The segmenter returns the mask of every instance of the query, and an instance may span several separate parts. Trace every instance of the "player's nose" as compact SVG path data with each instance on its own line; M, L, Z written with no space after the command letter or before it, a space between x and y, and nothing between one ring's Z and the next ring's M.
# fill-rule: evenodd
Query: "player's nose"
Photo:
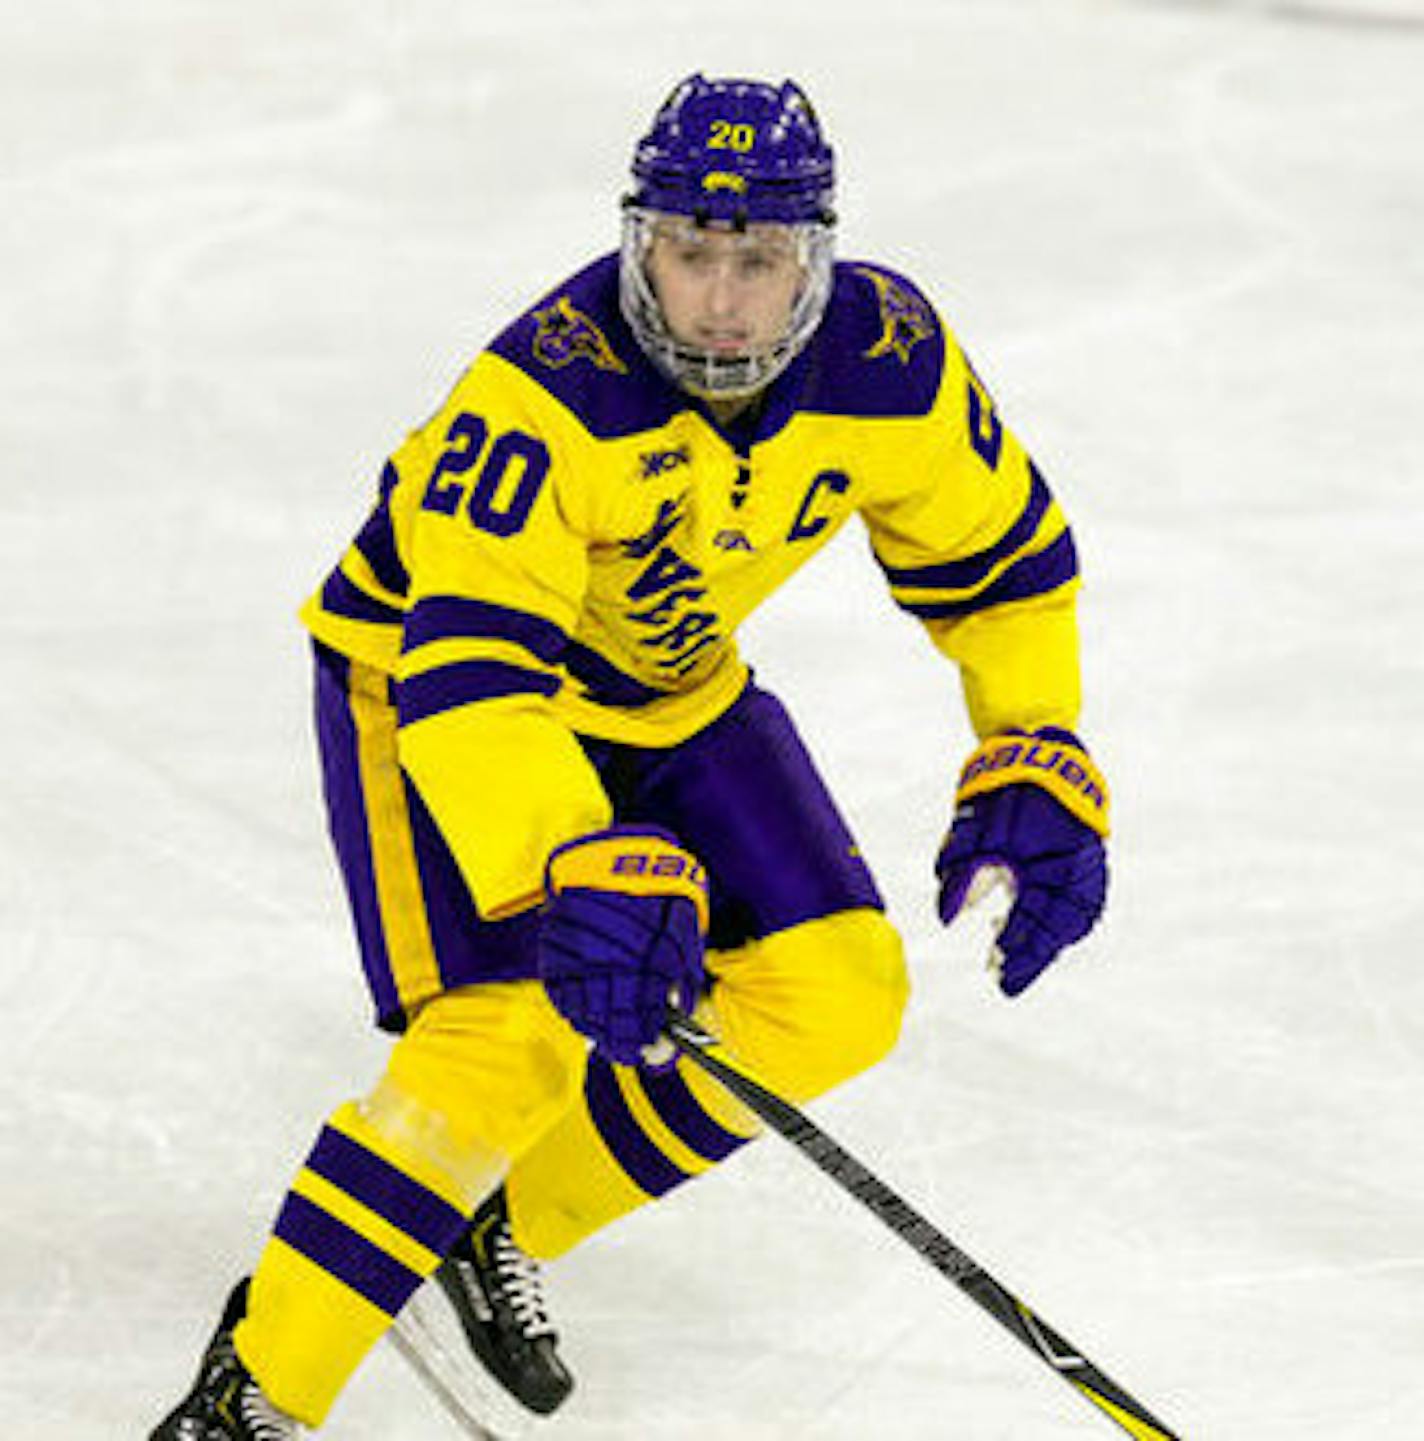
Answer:
M707 279L706 289L704 293L704 304L707 315L712 318L723 319L735 316L741 308L742 294L733 267L725 263L712 267Z

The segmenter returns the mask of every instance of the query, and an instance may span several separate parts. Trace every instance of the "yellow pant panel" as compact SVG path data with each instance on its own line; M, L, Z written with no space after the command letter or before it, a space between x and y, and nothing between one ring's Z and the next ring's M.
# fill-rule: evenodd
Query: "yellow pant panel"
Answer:
M709 956L708 965L717 982L697 1016L771 1086L792 1101L806 1101L880 1060L895 1043L909 987L898 934L880 912L860 909L816 920L727 952ZM652 1198L618 1161L587 1104L576 1104L511 1171L506 1184L516 1240L530 1253L548 1259L563 1254L595 1231ZM755 1118L689 1062L677 1067L693 1098L722 1129L750 1137L758 1129ZM707 1165L688 1166L684 1146L665 1144L665 1129L635 1102L628 1107L647 1138L679 1169L694 1175ZM620 1092L630 1103L637 1094L628 1074L616 1068Z
M395 1043L385 1075L372 1096L373 1105L412 1106L441 1119L446 1141L458 1153L494 1151L508 1161L520 1155L568 1108L577 1092L588 1044L556 1013L541 984L533 980L473 986L440 994L422 1007L408 1031Z
M863 908L822 918L708 958L717 983L711 994L711 1026L732 1051L775 1091L794 1103L809 1100L881 1060L895 1046L908 994L908 978L899 934L881 912Z

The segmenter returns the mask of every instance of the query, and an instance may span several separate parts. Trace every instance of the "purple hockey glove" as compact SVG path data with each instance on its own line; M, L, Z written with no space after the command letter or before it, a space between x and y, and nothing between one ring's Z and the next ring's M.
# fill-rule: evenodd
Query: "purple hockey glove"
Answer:
M997 939L995 954L1001 988L1008 997L1020 994L1070 945L1090 932L1104 907L1108 872L1103 839L1107 833L1108 794L1105 781L1075 736L1066 730L1047 728L1030 734L1012 732L990 738L971 756L960 777L954 821L938 856L939 914L946 925L979 898L985 878L1007 871L1014 900Z
M656 1047L670 1001L691 1012L702 990L704 938L709 918L705 870L670 834L651 827L616 826L567 843L552 854L546 871L548 898L539 928L538 951L540 974L553 1004L575 1029L591 1038L608 1059L633 1066L643 1059L659 1064L663 1059Z

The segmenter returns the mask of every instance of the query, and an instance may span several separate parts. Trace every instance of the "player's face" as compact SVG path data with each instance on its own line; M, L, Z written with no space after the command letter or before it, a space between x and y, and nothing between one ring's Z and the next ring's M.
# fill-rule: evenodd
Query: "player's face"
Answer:
M782 339L805 276L796 234L789 226L752 225L743 232L695 225L691 221L669 218L658 222L647 256L646 269L669 329L676 340L715 355L732 357L765 350Z

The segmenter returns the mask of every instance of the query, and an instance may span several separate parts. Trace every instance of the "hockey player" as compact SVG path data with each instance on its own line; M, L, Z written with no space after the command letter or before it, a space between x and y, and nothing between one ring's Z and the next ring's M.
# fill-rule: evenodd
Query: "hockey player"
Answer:
M382 1078L327 1120L285 1200L252 1276L232 1294L192 1392L154 1433L156 1441L274 1441L320 1423L364 1355L429 1276L458 1308L477 1354L528 1408L550 1412L568 1393L536 1266L718 1162L755 1134L755 1121L659 1038L669 1000L689 1009L786 1097L803 1102L878 1061L895 1043L907 989L901 946L867 866L780 702L751 678L733 638L741 619L858 514L893 597L958 667L978 746L960 772L954 817L938 859L939 911L946 924L996 876L1016 895L997 942L999 985L1015 996L1093 925L1105 899L1106 784L1077 737L1076 553L1062 512L934 307L911 282L883 266L833 260L833 155L799 87L693 76L676 87L636 149L620 252L597 259L515 320L465 372L442 409L395 450L356 540L303 612L316 644L317 720L329 819L379 1023L397 1036Z

